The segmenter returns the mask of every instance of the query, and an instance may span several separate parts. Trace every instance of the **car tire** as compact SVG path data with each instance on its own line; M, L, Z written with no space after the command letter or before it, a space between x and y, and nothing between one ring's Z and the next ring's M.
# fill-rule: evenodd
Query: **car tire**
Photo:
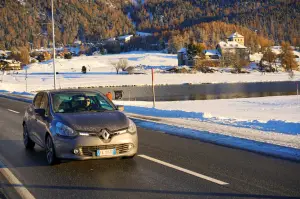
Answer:
M49 165L54 165L58 163L59 163L59 159L56 156L55 149L52 139L50 135L49 134L46 138L45 148L46 150L46 158Z
M35 145L35 143L31 140L29 136L28 131L26 124L24 124L23 127L23 142L25 146L26 149L33 149Z

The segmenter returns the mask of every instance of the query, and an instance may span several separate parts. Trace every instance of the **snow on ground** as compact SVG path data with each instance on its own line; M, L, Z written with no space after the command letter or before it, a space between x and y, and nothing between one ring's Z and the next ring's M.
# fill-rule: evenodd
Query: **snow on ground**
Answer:
M262 75L261 73L253 71L251 74L239 74L223 73L217 72L213 74L205 74L201 73L191 74L175 74L159 73L163 70L177 65L177 55L159 53L157 52L131 52L127 53L112 55L85 56L75 57L70 60L62 59L58 59L56 63L56 68L59 73L57 76L57 84L58 88L70 88L85 87L108 86L139 85L151 85L151 77L150 70L152 67L156 69L155 79L155 83L164 85L171 84L182 84L189 83L193 84L212 83L226 83L249 82L287 81L291 80L287 73L282 72ZM27 71L28 75L27 82L27 90L26 89L25 70L20 71L4 75L0 75L0 90L16 91L21 92L26 91L35 91L53 88L52 60L46 62L31 64ZM120 58L128 60L130 66L145 65L148 73L141 75L116 74L115 70L110 62L117 62ZM300 72L296 72L292 81L300 81ZM87 67L87 74L81 74L82 65Z
M232 99L211 100L195 101L187 101L165 102L156 102L156 108L152 109L152 102L124 101L116 101L115 103L127 106L126 107L126 111L130 113L167 118L180 118L185 120L185 122L209 122L238 127L254 129L291 135L300 135L300 119L299 115L300 109L300 96L281 96L277 97L248 98Z

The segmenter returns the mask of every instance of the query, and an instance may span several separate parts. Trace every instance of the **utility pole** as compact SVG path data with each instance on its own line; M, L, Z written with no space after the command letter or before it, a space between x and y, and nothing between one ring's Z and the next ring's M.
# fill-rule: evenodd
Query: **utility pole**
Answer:
M56 57L55 52L55 33L54 18L54 5L53 0L51 0L52 6L52 23L53 39L53 65L54 81L54 89L56 89L56 75L55 60L55 55Z
M155 95L155 91L154 80L154 69L153 68L151 69L152 75L152 87L153 101L153 108L155 108L155 104L156 100L155 97L156 99Z
M27 67L26 65L25 73L26 87L26 92L28 92L28 88L27 79L28 78L27 71Z

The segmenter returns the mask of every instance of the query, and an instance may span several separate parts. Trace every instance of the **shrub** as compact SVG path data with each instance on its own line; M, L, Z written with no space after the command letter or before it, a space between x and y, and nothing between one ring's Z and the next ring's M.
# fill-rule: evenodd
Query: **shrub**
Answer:
M87 70L88 69L84 66L82 66L82 73L85 74L86 74Z
M66 53L64 56L65 59L72 59L72 54L70 53Z

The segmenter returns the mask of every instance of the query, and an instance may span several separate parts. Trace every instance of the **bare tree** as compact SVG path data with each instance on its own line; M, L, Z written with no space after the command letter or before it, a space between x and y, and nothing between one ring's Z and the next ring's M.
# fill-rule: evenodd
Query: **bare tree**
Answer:
M115 69L117 73L118 74L119 74L120 68L119 64L117 63L119 62L110 61L111 67L112 65Z
M123 70L121 71L126 71L127 67L128 67L128 63L127 59L120 59L118 63L118 64L120 68L121 69Z

